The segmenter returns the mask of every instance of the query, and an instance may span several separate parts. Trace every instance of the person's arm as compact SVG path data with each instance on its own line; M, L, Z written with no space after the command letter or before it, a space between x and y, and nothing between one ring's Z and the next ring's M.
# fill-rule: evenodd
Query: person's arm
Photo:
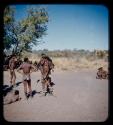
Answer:
M54 69L54 65L55 66L53 62L52 63L52 69Z
M11 67L11 60L9 60L9 70Z
M31 65L31 73L34 72L38 71L37 70L36 65L35 67L32 63Z
M22 65L21 65L17 68L17 72L21 73L20 69L21 70L22 69Z
M52 72L54 72L54 64L52 62Z
M38 70L41 64L42 58L37 64L37 70Z
M54 70L54 65L51 59L50 62L50 67L53 72Z

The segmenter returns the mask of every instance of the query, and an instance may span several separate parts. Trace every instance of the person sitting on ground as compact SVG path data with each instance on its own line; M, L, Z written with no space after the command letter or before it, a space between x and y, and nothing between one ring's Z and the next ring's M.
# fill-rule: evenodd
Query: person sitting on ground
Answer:
M22 99L20 98L19 94L19 91L17 90L13 90L7 94L4 98L4 103L3 101L4 105L13 103Z
M98 70L96 78L99 79L107 79L108 77L108 75L107 71L104 70L103 67L99 67L101 68L98 68Z

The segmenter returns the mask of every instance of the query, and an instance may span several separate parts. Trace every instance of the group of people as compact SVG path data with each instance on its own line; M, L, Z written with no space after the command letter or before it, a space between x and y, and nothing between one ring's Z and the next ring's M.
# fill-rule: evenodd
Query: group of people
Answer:
M53 68L54 70L54 65L52 61L46 54L42 54L41 57L40 61L37 63L34 64L36 65L31 64L28 58L26 58L28 57L24 58L24 62L17 68L17 72L21 73L23 78L22 79L23 84L24 86L24 90L25 96L28 100L28 97L33 96L32 94L31 79L31 73L34 72L38 71L38 69L41 73L41 77L42 89L43 93L46 93L49 87L50 88L51 88L53 84L52 84L50 75L52 70L53 71L54 71ZM15 70L17 59L16 55L12 55L11 59L9 61L9 65L10 77L10 81L11 87L15 87L16 85L15 80L16 82L16 77ZM29 89L29 91L26 90Z

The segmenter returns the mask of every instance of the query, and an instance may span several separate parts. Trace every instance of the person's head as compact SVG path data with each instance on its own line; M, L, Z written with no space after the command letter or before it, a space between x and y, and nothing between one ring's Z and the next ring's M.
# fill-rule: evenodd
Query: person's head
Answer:
M41 57L45 57L47 55L43 53L42 52Z
M28 62L28 58L26 56L24 59L24 62Z
M102 71L103 69L103 67L98 68L99 71Z
M15 60L16 59L16 55L13 54L11 57L11 59Z

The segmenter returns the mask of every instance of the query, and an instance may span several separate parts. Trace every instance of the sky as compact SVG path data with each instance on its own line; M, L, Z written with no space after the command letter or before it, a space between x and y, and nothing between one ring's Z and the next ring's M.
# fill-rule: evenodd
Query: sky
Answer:
M42 41L46 42L44 43L33 47L33 50L40 50L44 49L53 50L57 50L72 49L70 50L77 49L83 49L87 50L102 49L108 50L109 48L109 37L108 39L109 33L108 25L109 19L109 14L108 10L105 6L101 5L89 5L65 4L57 4L59 5L53 4L47 4L45 5L39 5L46 7L47 11L49 15L49 23L46 25L48 26L47 35L43 37ZM27 10L28 6L34 6L32 5L15 5L16 9L15 17L17 21L25 17L26 15ZM33 5L36 7L38 7L38 5Z

